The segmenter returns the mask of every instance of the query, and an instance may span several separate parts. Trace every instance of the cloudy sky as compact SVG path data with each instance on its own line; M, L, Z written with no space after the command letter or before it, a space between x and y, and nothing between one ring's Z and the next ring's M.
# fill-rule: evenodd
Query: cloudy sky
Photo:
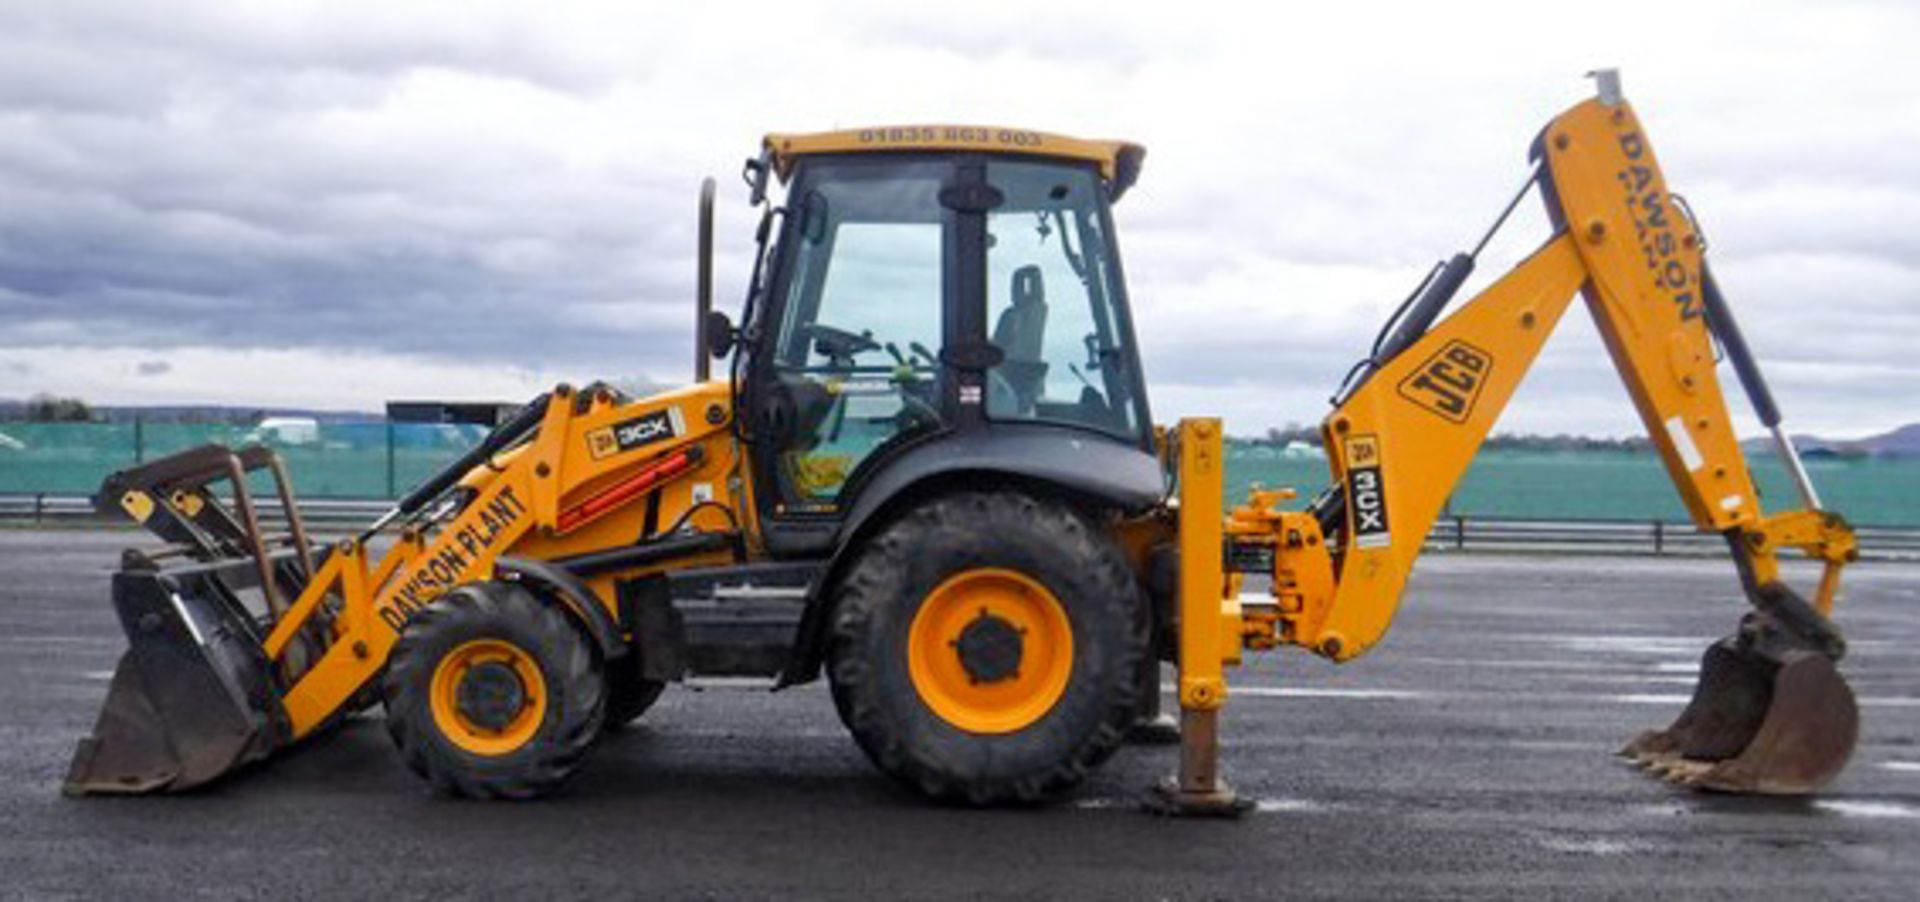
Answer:
M701 176L721 176L719 298L737 310L754 222L735 174L762 132L924 121L1000 124L1137 140L1151 148L1143 180L1117 211L1158 418L1223 413L1237 434L1322 416L1327 394L1386 314L1434 261L1473 242L1524 173L1526 144L1544 120L1590 93L1585 70L1618 65L1671 179L1707 221L1719 274L1797 429L1856 436L1920 418L1920 8L1895 2L1320 4L939 4L557 3L29 2L0 3L0 399L48 391L109 403L212 402L376 410L387 397L522 398L559 379L681 382L689 374L694 197ZM1630 434L1638 425L1584 315L1574 314L1501 424L1505 430ZM1482 261L1478 287L1547 235L1532 202Z

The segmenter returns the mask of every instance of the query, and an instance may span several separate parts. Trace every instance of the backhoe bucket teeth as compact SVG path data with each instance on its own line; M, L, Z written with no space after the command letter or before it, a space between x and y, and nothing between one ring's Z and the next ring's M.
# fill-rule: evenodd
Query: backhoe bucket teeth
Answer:
M186 790L265 756L283 741L285 718L253 625L238 602L213 594L221 591L209 572L217 563L168 572L121 571L113 577L113 601L130 644L115 672L93 734L79 741L63 789L68 795L141 793Z
M1827 654L1805 649L1762 650L1738 635L1715 642L1703 656L1700 680L1690 704L1668 729L1646 732L1622 749L1621 754L1672 782L1711 791L1752 794L1799 795L1818 790L1840 772L1851 755L1858 735L1858 709L1853 693Z

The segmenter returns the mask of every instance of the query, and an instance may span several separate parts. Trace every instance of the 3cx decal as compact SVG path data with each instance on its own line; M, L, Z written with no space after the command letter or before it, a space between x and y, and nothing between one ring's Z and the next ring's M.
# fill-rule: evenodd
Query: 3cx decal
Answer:
M1355 546L1359 548L1379 548L1391 545L1378 438L1372 435L1355 435L1345 441L1347 476L1347 488Z
M1492 369L1493 359L1489 353L1458 339L1447 343L1398 384L1398 391L1401 396L1422 408L1454 423L1465 423L1470 416L1481 390Z
M634 418L589 431L586 438L592 458L596 460L685 434L684 420L678 406L670 406Z

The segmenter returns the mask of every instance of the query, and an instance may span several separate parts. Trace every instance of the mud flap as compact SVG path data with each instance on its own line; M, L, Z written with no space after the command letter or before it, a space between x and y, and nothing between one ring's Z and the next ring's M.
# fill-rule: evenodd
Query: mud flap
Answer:
M94 732L78 744L62 791L70 795L178 791L197 786L267 755L286 740L286 721L270 669L249 614L219 580L220 563L167 571L120 571L113 576L113 602L130 645L116 670Z
M1622 755L1675 783L1712 791L1784 795L1811 794L1843 770L1858 738L1858 710L1854 695L1827 653L1781 645L1779 632L1749 624L1741 633L1715 642L1703 656L1699 683L1688 706L1668 729L1646 732L1622 749Z

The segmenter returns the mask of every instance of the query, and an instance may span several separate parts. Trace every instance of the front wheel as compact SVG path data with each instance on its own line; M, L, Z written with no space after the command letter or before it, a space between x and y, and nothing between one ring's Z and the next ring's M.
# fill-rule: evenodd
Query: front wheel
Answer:
M600 732L606 705L605 679L595 649L563 613L541 602L523 587L503 582L479 582L456 588L420 612L407 626L391 652L383 688L389 732L408 766L444 794L481 798L530 798L553 790L578 768Z
M958 493L926 502L870 538L835 591L829 669L836 706L862 749L884 771L936 798L982 804L1032 801L1077 783L1120 744L1134 712L1140 662L1146 653L1149 619L1129 562L1110 536L1069 506L1005 491Z

